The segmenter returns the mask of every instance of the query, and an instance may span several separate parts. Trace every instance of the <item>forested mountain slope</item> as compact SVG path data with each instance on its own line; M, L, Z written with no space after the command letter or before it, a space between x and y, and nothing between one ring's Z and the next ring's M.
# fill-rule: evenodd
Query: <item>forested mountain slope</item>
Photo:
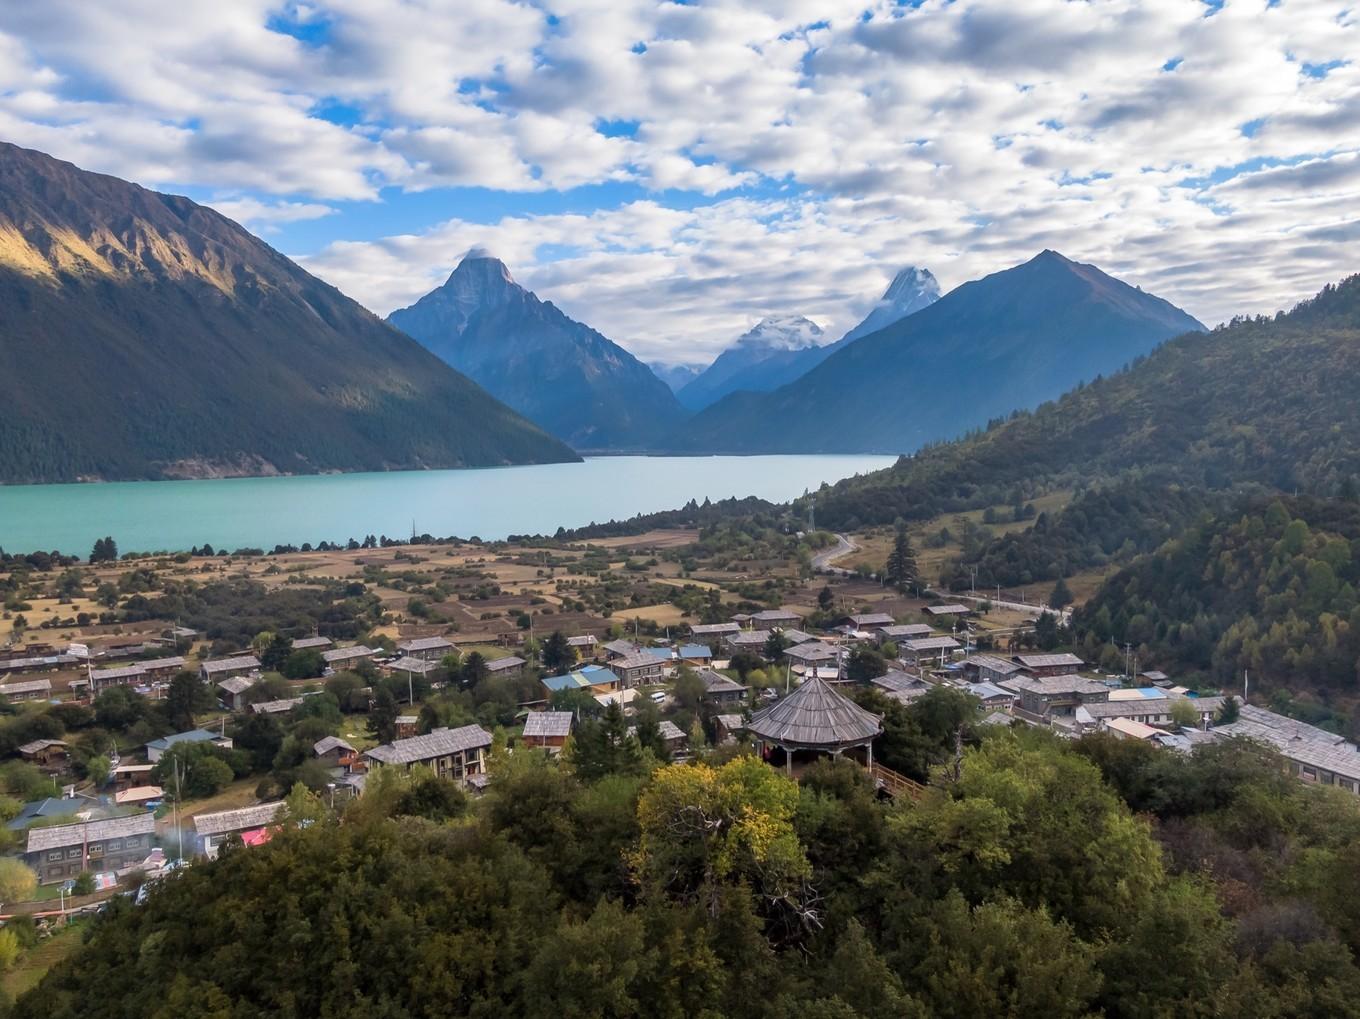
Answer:
M1258 500L1198 521L1154 553L1142 556L1108 580L1076 616L1073 626L1089 652L1103 643L1130 644L1139 651L1140 658L1184 678L1197 676L1239 690L1244 670L1252 672L1255 689L1307 691L1344 704L1360 691L1360 500L1303 498Z
M575 454L406 337L218 213L181 197L165 195L0 142L0 374L5 391L0 416L0 482L154 478L498 465L575 459Z
M838 528L933 516L939 512L1006 503L1046 487L1078 485L1146 471L1189 485L1216 488L1254 482L1289 492L1332 493L1360 472L1360 284L1360 276L1353 276L1275 318L1242 319L1207 333L1178 337L1119 373L1078 388L1055 401L958 441L930 447L890 468L826 488L815 495L818 524Z

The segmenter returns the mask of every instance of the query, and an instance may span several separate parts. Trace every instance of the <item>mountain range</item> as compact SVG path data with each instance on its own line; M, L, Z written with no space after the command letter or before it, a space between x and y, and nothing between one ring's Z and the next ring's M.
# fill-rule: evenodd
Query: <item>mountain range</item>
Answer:
M885 327L933 303L940 295L939 285L929 270L909 267L899 271L868 316L837 341L822 345L823 329L802 316L768 316L723 353L701 374L678 392L680 400L689 410L699 411L733 392L769 392L796 380L838 350L862 336Z
M577 455L334 288L320 281L224 216L182 197L162 194L13 145L0 143L0 375L7 391L0 419L0 482L36 482L455 467L573 460Z
M1169 303L1112 278L1095 267L1078 263L1046 250L1026 263L962 285L923 309L842 345L806 374L770 393L735 392L698 414L666 441L666 449L683 452L902 452L959 435L1020 409L1037 405L1151 351L1168 338L1204 328L1198 321Z
M677 426L686 415L671 389L637 358L590 327L568 317L551 302L545 302L515 281L505 264L483 249L475 247L463 257L446 282L409 307L394 311L387 320L514 409L577 449L643 449Z
M1333 494L1360 478L1360 336L1360 274L1328 288L1291 311L1272 318L1243 319L1205 333L1192 333L1169 341L1123 371L1071 390L1061 398L956 442L940 444L900 459L895 466L830 486L815 496L818 524L841 528L1009 503L1026 493L1093 485L1119 477L1156 486L1176 483L1215 491L1248 484L1275 491Z

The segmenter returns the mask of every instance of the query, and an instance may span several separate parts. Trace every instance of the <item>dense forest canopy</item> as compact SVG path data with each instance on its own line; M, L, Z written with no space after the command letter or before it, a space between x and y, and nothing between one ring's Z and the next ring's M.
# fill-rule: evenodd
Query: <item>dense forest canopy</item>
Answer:
M884 803L850 761L821 762L796 783L752 757L651 769L645 753L615 756L614 769L590 778L531 752L501 758L487 796L471 803L443 780L381 771L338 821L301 789L289 797L288 822L266 847L227 847L221 859L169 878L139 908L122 899L97 921L85 945L13 1006L16 1017L437 1016L720 1016L897 1019L903 1016L1349 1016L1360 999L1358 888L1360 816L1348 797L1289 780L1271 753L1234 741L1185 756L1098 736L1071 746L1037 731L970 734L956 777L945 768L923 800Z
M1115 574L1074 618L1078 638L1092 645L1111 640L1139 648L1140 659L1190 677L1198 675L1215 684L1239 685L1246 669L1262 687L1315 693L1327 700L1350 702L1360 691L1360 501L1303 498L1260 500L1198 520L1176 539Z

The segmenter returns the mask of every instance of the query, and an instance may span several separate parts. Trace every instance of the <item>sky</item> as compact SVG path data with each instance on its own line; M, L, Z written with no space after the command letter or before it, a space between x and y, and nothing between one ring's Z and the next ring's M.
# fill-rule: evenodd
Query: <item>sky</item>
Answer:
M443 280L470 246L490 247L525 285L648 361L704 364L765 314L808 315L834 339L865 315L900 266L928 266L946 289L1053 248L1171 300L1210 325L1239 314L1273 313L1360 269L1360 2L1352 1L1059 0L729 0L683 2L451 0L118 0L0 4L0 138L214 206L380 315L411 303Z

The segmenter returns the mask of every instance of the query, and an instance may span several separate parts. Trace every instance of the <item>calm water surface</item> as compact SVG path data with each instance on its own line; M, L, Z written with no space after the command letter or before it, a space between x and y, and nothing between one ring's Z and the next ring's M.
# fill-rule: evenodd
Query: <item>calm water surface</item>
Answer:
M894 458L886 456L773 456L676 458L635 456L591 458L582 463L467 470L375 473L294 477L0 487L0 547L12 552L56 549L85 556L96 538L112 534L122 551L181 550L206 542L229 549L363 538L367 534L409 537L413 524L417 533L498 539L510 534L542 533L682 506L687 501L752 495L781 502L828 482L888 466Z

